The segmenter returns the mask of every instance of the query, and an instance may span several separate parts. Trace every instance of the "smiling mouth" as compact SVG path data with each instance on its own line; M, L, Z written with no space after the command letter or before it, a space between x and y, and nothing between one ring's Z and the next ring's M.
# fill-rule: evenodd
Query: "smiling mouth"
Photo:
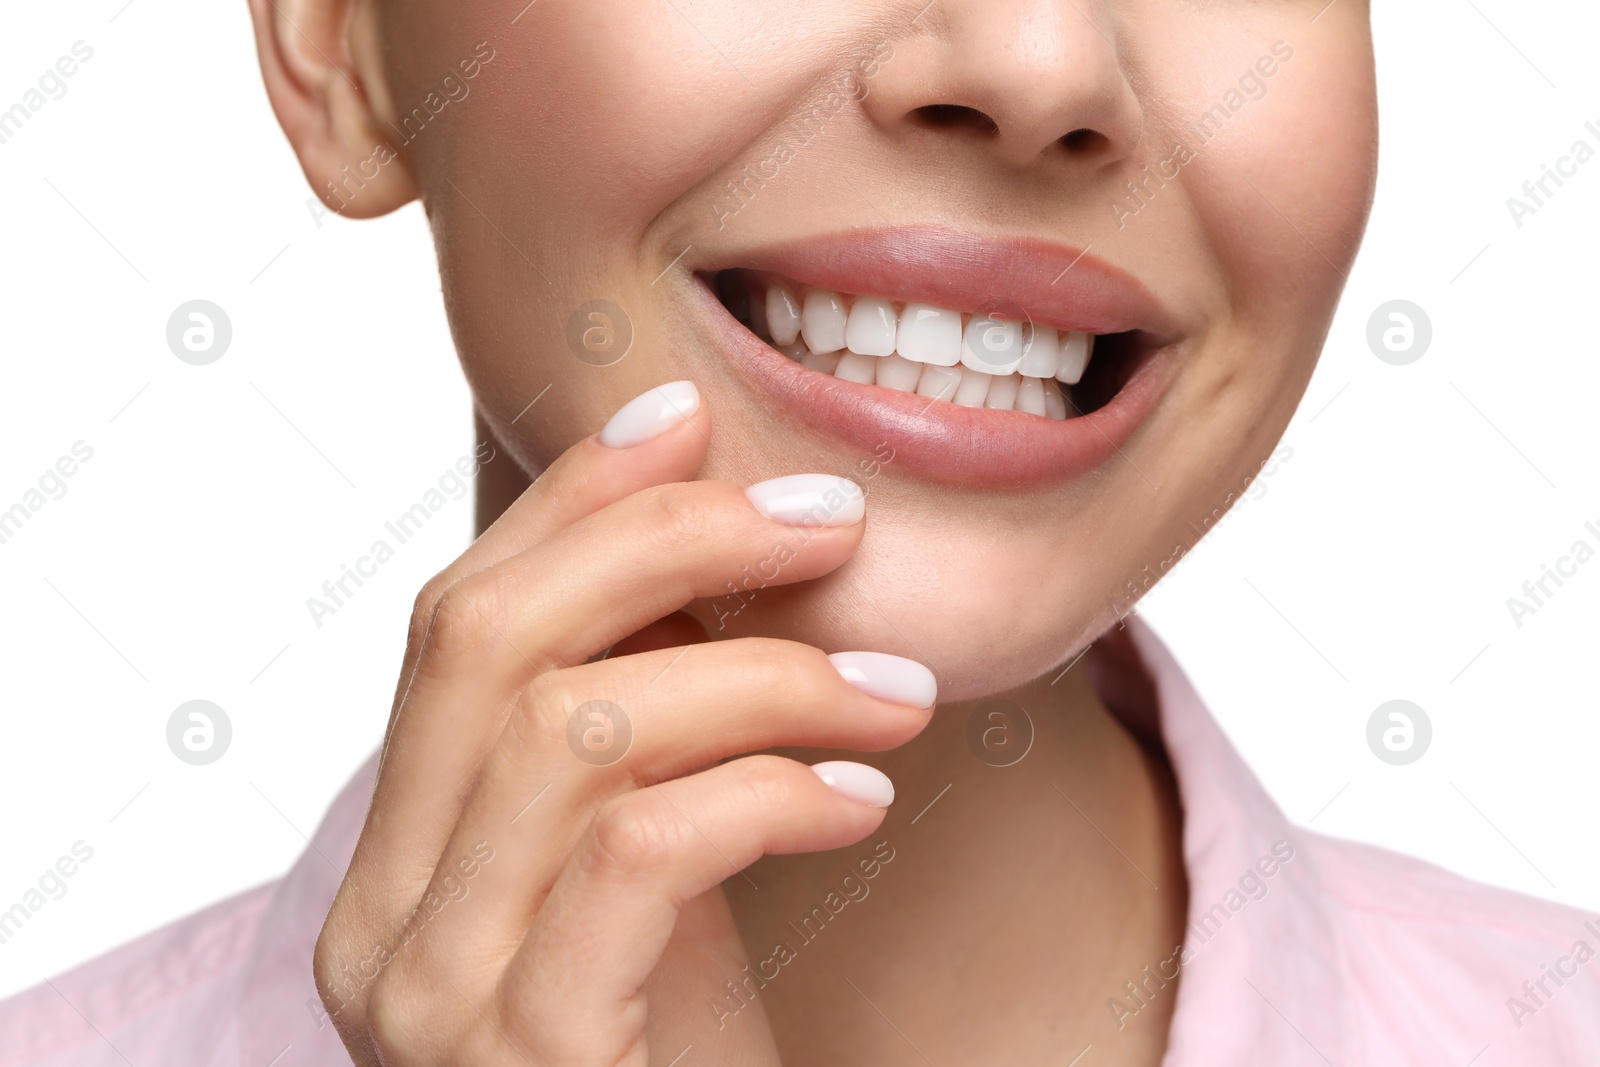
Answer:
M1099 334L1031 321L1025 314L988 310L955 310L930 303L848 293L806 284L773 272L737 268L718 271L707 281L728 312L760 341L807 370L862 385L875 386L972 409L1021 413L1060 422L1080 417L1103 407L1131 376L1139 361L1135 333Z

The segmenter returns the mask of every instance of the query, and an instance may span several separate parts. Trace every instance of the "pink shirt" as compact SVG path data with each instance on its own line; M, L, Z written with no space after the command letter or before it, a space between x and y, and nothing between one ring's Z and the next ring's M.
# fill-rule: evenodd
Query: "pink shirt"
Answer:
M1179 784L1184 813L1183 844L1191 895L1186 943L1148 967L1105 1005L1111 1015L1125 1019L1161 997L1177 995L1165 1067L1258 1064L1274 1067L1435 1064L1450 1067L1600 1064L1600 916L1474 883L1414 859L1292 827L1231 747L1168 652L1140 621L1132 620L1133 638L1158 693L1160 731ZM0 1004L0 1067L347 1067L349 1061L314 992L310 962L314 941L359 833L373 784L374 756L339 795L308 849L285 878L234 897Z

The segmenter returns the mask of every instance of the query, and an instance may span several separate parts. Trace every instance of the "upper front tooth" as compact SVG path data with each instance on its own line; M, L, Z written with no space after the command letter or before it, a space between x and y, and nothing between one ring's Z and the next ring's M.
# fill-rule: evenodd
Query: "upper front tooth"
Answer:
M1060 349L1057 330L1053 327L1030 324L1024 326L1024 354L1016 372L1025 377L1049 378L1054 376L1059 365Z
M1054 375L1058 381L1068 384L1076 384L1081 380L1089 361L1092 348L1092 336L1082 332L1070 332L1062 339L1061 346L1060 364Z
M844 348L847 317L845 306L842 300L837 294L827 290L814 289L806 295L801 315L801 332L808 347L814 353L831 353Z
M890 355L895 351L897 330L896 316L890 303L879 298L857 297L848 316L845 334L845 345L853 352L868 356L881 357Z
M994 375L1008 374L1016 370L1023 357L1021 323L1000 319L987 314L974 314L968 322L963 339L961 364L973 370Z
M897 338L897 351L905 358L919 363L937 366L954 366L961 360L962 328L960 313L919 303L908 303L900 316Z
M793 343L799 334L801 326L801 309L793 294L784 286L775 283L768 286L764 304L770 338L779 345L787 345Z

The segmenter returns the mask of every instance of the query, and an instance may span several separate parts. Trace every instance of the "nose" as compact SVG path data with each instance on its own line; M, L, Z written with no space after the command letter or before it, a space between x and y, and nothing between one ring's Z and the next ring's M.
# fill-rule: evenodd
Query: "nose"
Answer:
M914 130L985 146L989 154L1012 166L1023 167L1052 158L1106 163L1124 158L1141 137L1143 118L1140 104L1121 68L1105 0L935 0L915 18L915 33L894 42L895 54L884 60L863 104L871 120L900 138Z

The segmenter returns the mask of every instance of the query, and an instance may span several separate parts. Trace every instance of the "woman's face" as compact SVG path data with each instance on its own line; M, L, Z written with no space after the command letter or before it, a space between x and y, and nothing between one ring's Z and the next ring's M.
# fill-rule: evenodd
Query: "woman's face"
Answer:
M794 472L853 476L869 494L865 536L857 556L834 574L799 586L759 588L777 562L751 559L752 592L691 608L715 635L774 634L834 650L876 648L925 660L951 700L1005 690L1053 668L1113 620L1245 491L1273 447L1307 383L1368 213L1377 131L1366 0L809 0L804 4L715 0L436 2L366 11L388 85L377 94L421 190L435 234L450 322L479 406L502 443L529 469L540 468L636 394L674 378L696 382L714 422L704 476L746 483ZM977 365L1007 371L1019 336L1044 359L1052 326L1069 362L1083 334L1099 335L1078 384L938 369L979 313ZM856 358L779 351L786 294L802 307L802 342L824 350L843 323ZM891 344L924 357L903 363L874 354Z

